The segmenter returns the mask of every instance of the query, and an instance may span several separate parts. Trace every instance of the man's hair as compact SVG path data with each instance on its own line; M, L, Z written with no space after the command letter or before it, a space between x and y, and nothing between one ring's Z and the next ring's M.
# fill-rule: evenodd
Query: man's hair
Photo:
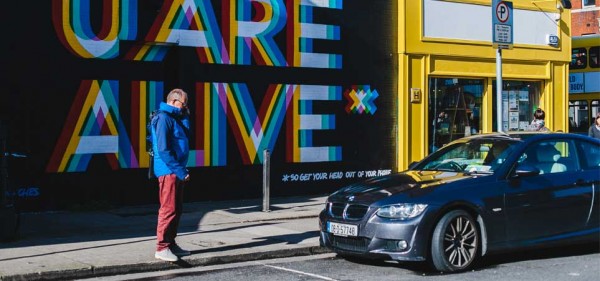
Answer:
M535 119L541 120L539 119L544 120L545 118L545 112L540 108L538 108L534 113L533 115Z
M167 103L171 102L175 100L179 100L182 102L186 100L187 100L187 93L181 89L177 88L172 90L171 90L167 96L167 100L166 98Z

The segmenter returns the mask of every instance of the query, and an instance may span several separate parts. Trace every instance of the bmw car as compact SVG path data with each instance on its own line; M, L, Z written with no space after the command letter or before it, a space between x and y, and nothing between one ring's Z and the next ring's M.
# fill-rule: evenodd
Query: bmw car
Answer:
M443 272L456 272L470 269L477 260L493 252L544 246L557 246L567 243L597 242L600 238L599 194L600 186L600 140L580 135L564 133L521 133L484 134L456 140L411 166L407 171L368 179L342 188L329 196L324 209L319 215L321 245L329 248L343 257L374 258L401 261L427 261L435 270Z

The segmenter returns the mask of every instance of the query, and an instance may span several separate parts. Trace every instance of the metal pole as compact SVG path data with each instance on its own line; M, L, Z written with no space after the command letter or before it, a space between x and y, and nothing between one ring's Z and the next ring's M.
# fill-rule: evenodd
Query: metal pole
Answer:
M270 150L266 149L263 152L263 207L262 211L265 212L270 212L269 208L270 204L269 200L270 198L270 156L269 151Z
M503 85L502 80L502 48L499 46L497 50L496 57L496 106L497 104L496 112L497 128L497 132L502 132L502 128L503 122L502 118L503 114L502 97L502 90L503 92L502 85Z
M434 117L432 139L432 143L431 147L435 147L436 142L437 128L438 115L437 110L437 94L438 96L437 88L438 82L437 78L433 80L435 81L434 85L434 95L433 93L434 103L433 107L434 109ZM436 152L431 149L432 151L430 152Z

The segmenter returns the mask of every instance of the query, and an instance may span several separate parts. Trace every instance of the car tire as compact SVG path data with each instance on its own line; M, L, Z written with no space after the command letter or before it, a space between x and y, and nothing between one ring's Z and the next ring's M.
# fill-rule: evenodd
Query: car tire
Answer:
M442 272L455 272L467 270L474 262L478 258L480 245L480 234L477 223L469 213L463 210L454 210L445 214L436 225L431 240L431 260L435 269Z

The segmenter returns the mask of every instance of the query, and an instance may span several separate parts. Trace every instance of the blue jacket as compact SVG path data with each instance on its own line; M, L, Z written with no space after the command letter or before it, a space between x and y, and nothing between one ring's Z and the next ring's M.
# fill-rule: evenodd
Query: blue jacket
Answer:
M170 174L175 174L181 181L189 174L186 165L188 160L189 150L189 132L190 124L188 115L183 113L181 109L175 107L161 101L159 108L160 112L151 122L152 128L151 132L152 136L152 143L154 154L154 172L157 177Z

